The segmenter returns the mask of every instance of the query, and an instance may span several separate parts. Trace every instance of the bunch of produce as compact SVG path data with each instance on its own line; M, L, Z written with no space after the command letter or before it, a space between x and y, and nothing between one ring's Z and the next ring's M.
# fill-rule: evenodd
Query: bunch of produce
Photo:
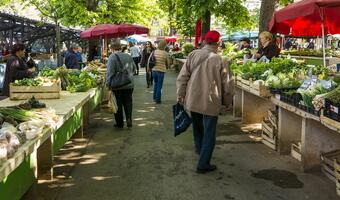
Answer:
M16 80L13 84L13 86L51 86L53 84L58 82L58 80L54 79L51 76L50 78L44 77L38 77L34 78L25 78L20 80Z
M296 89L300 87L302 83L302 81L296 78L293 73L286 74L284 73L279 73L275 75L269 75L266 80L265 83L266 86L270 88L279 89Z
M190 53L195 49L195 46L191 43L185 43L182 47L182 51L185 56L186 56Z
M46 104L41 102L38 100L33 96L32 98L31 98L25 102L18 105L19 108L28 110L36 108L46 108Z
M331 101L334 105L340 105L340 86L337 87L337 88L328 93L325 97L326 98Z
M40 86L44 83L43 82L41 79L23 78L25 79L17 80L12 84L15 86Z
M299 56L310 56L319 57L323 57L323 51L321 50L302 49L298 50L296 50L284 51L280 52L284 55L288 55ZM332 56L333 54L334 53L330 50L326 49L326 56Z
M50 127L54 127L59 122L59 118L54 111L49 109L45 109L40 111L26 110L22 109L18 106L13 107L0 107L0 163L11 157L15 152L19 146L27 141L35 138L42 133L43 129L47 126Z
M312 85L307 89L301 89L297 90L298 93L302 95L302 101L300 102L301 104L310 108L316 108L318 111L323 105L323 98L322 98L327 92L331 91L332 88L326 89L321 83L317 83L317 84Z
M85 92L101 83L102 80L97 70L85 71L87 70L80 71L78 70L68 69L64 67L60 67L55 70L53 70L53 76L61 80L61 85L63 90L66 90L72 92ZM51 68L46 74L52 74Z
M87 62L87 66L91 67L92 68L106 68L106 65L97 60L95 61Z

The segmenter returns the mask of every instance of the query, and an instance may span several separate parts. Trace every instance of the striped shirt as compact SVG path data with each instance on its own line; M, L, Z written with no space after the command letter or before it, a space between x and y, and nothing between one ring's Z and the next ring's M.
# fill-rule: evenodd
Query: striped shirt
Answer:
M154 54L156 62L155 67L153 67L153 71L167 72L166 71L166 70L168 66L168 53L166 51L157 49L158 50L155 50Z

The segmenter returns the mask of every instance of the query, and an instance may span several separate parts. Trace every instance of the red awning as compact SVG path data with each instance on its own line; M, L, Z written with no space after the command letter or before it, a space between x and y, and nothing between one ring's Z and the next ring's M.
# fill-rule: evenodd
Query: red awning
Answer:
M124 37L135 34L147 34L149 31L149 29L143 26L138 25L126 24L101 24L96 26L95 26L88 29L82 32L81 31L80 37L84 39L93 39L103 37L113 38L118 37Z
M324 16L325 34L336 34L340 33L340 0L305 0L292 4L274 13L274 16L270 23L270 31L274 33L279 33L287 35L298 36L322 36L322 15Z
M173 42L173 43L177 41L177 37L173 36L174 37L169 37L165 38L165 41L169 43L170 41L170 43Z

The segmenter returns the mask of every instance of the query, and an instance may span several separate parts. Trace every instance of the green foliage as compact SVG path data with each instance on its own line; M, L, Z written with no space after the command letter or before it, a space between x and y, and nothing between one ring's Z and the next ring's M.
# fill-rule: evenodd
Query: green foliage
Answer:
M192 52L195 48L193 44L191 43L185 43L182 47L182 51L184 55L187 55Z

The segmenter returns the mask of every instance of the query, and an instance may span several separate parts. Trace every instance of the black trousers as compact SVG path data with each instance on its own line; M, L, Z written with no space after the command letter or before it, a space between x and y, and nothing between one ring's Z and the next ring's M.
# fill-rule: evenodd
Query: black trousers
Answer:
M117 106L118 108L117 113L114 114L115 119L116 123L116 126L121 127L125 126L124 125L123 112L123 108L124 110L127 123L128 122L132 122L132 108L133 104L132 99L133 89L127 89L125 90L119 90L113 91L115 95L116 99Z
M153 79L152 72L146 72L146 78L147 86L150 87L150 85L154 84L153 83Z
M136 66L136 73L138 76L139 72L139 67L140 57L133 57L133 60Z

